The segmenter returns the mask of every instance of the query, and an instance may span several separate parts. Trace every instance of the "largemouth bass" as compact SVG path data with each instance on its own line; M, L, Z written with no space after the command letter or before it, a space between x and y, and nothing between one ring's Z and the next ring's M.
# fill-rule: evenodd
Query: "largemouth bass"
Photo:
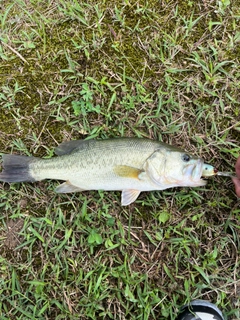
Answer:
M185 186L190 187L204 186L207 182L200 177L214 175L216 171L212 166L204 163L202 159L190 155L182 150L164 143L147 139L135 138L116 138L118 139L94 140L79 140L64 142L57 147L55 151L58 157L47 159L8 154L3 155L3 170L0 174L0 181L9 182L21 182L26 181L30 182L39 181L46 179L54 179L67 181L56 187L56 192L61 193L75 192L89 190L122 190L121 205L128 205L136 200L141 191L163 190L168 188Z

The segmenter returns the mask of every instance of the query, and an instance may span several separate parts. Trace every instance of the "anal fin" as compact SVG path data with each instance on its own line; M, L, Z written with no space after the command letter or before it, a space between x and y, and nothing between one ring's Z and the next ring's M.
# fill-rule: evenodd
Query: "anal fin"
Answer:
M122 193L121 198L121 202L122 206L125 206L130 204L136 200L139 195L141 191L137 190L127 189L128 190L123 190Z
M84 189L82 189L74 185L73 185L68 181L67 181L63 183L58 186L55 190L55 192L60 193L68 193L84 191Z

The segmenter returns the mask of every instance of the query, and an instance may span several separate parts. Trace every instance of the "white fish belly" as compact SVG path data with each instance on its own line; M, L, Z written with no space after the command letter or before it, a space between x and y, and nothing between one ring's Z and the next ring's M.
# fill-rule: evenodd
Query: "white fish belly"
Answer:
M132 189L142 191L161 190L166 188L162 187L156 184L147 177L143 180L135 178L120 177L114 174L115 173L107 170L98 174L85 176L79 175L76 173L75 177L68 179L71 184L80 188L84 190L104 190L108 191L121 190Z

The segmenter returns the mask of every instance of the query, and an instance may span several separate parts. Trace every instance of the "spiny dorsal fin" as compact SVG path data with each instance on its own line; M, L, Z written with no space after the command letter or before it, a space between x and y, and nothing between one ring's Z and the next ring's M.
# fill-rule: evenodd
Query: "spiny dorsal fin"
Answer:
M74 152L75 149L82 149L86 147L88 145L93 142L95 142L95 140L70 140L72 141L67 141L63 142L56 147L55 150L55 154L59 156L69 154L73 152Z

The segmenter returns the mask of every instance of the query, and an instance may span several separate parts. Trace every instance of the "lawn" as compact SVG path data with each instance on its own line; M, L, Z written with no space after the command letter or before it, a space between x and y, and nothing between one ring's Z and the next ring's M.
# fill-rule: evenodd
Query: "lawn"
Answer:
M240 18L239 1L229 0L182 1L132 0L89 0L84 2L75 0L2 0L0 4L0 152L22 154L48 158L54 156L54 147L64 140L89 138L104 139L111 137L146 137L172 144L202 158L222 171L233 171L236 159L240 153L240 108L239 103L240 71ZM53 191L60 182L51 180L34 183L0 184L0 320L15 319L57 320L98 319L169 319L174 320L182 305L196 298L211 301L221 309L228 320L240 319L240 203L235 194L231 179L224 177L212 177L204 188L174 188L159 192L142 193L136 202L126 207L120 206L120 192L93 191L71 194L57 194Z

